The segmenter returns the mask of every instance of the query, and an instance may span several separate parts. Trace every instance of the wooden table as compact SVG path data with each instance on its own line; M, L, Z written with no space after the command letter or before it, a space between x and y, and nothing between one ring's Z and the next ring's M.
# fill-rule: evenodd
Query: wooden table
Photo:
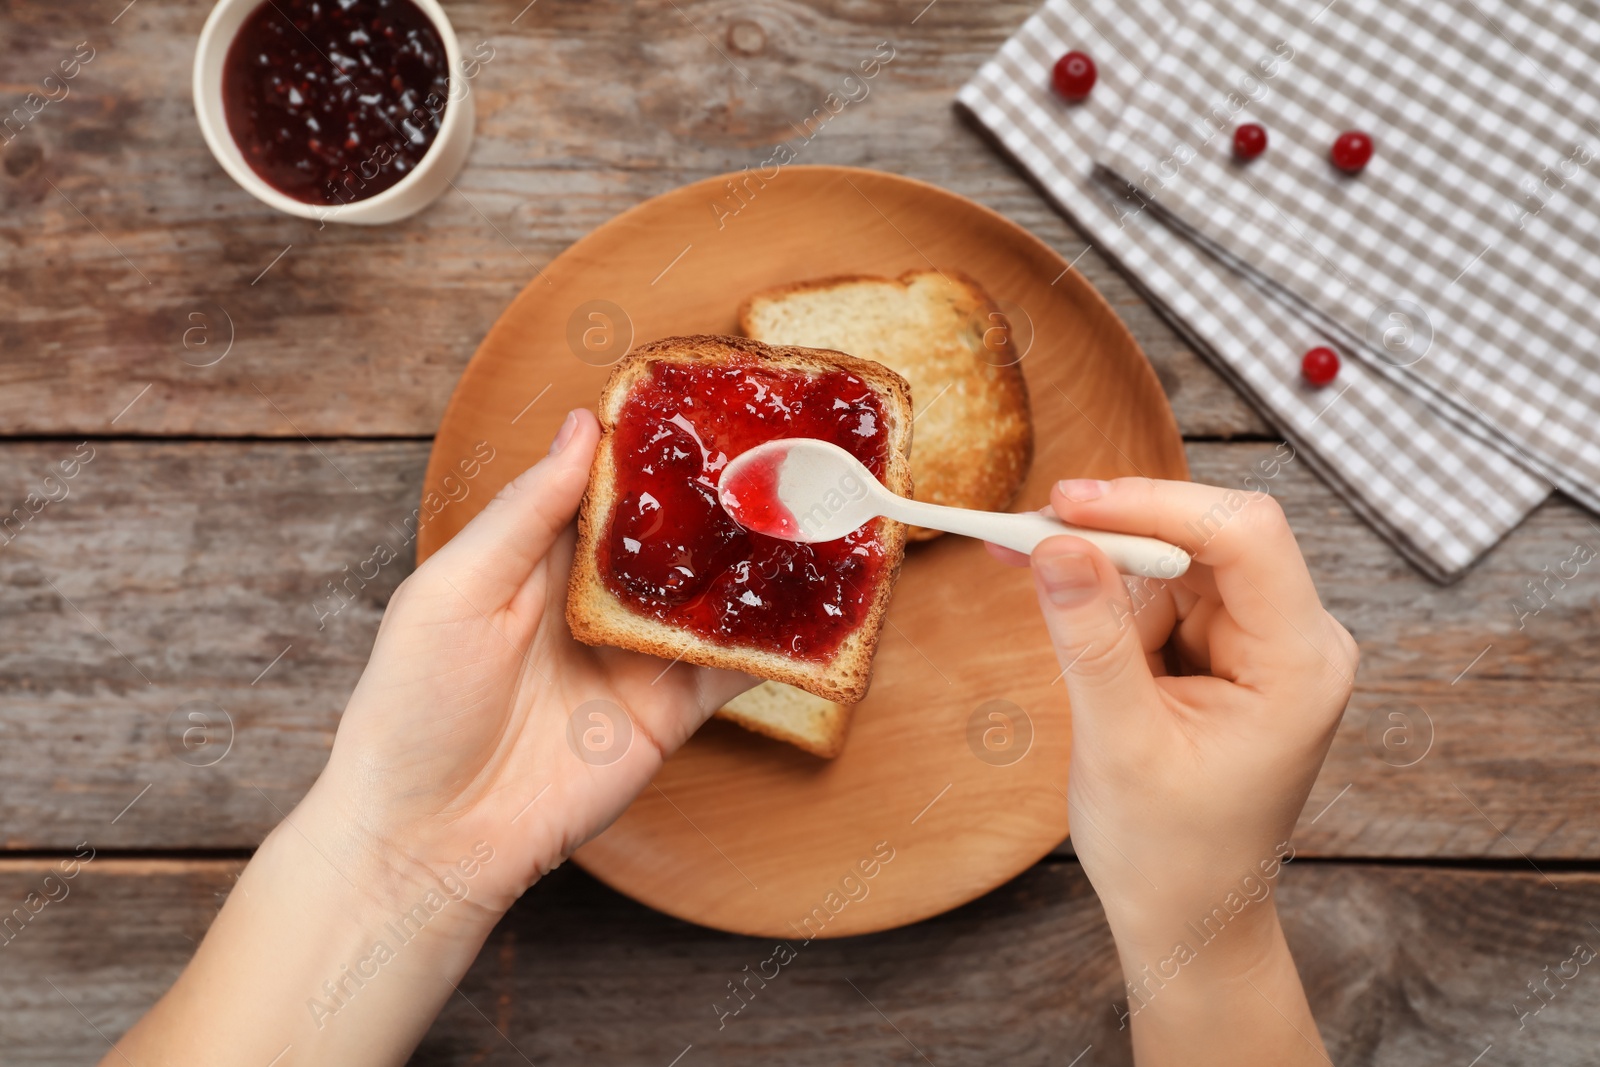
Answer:
M343 611L322 618L330 588L414 509L430 438L455 380L489 324L541 264L617 211L695 178L758 164L880 41L892 42L895 62L808 146L804 160L880 168L936 182L1007 214L1075 260L1133 328L1168 389L1198 480L1236 485L1275 445L1275 434L950 108L955 90L1028 14L1033 1L672 2L476 0L449 5L464 44L494 48L478 79L477 143L454 190L419 217L387 228L321 227L270 212L229 181L204 148L189 103L189 65L205 2L13 2L0 15L8 109L85 40L95 51L69 92L5 133L0 228L0 517L24 508L0 538L0 914L21 905L65 856L94 850L67 898L46 904L0 950L0 1062L88 1063L141 1014L184 964L253 847L316 776L387 599L410 562L392 563ZM1561 498L1549 501L1459 584L1441 589L1418 576L1299 462L1274 481L1330 607L1362 643L1361 682L1298 829L1280 905L1334 1063L1593 1064L1600 1044L1600 969L1566 964L1578 942L1600 947L1600 577L1584 572L1520 627L1513 602L1579 543L1600 544L1592 519ZM1101 911L1068 845L1008 886L941 919L882 935L819 945L720 1030L713 1004L768 945L670 921L565 868L534 889L503 924L417 1054L421 1063L1113 1064L1130 1061L1116 1018L1120 981ZM212 756L229 737L221 709L232 719L231 749L210 767L179 759L191 710L212 716ZM60 461L93 453L70 480L45 482Z

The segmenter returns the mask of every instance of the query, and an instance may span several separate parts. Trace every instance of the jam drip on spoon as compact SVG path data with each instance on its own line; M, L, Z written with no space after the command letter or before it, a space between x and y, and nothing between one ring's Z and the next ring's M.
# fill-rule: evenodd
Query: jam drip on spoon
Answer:
M753 532L791 540L799 540L801 524L779 496L779 484L782 467L788 456L786 448L780 451L776 449L737 465L735 470L724 473L719 483L719 497L724 507L738 524Z
M866 616L885 558L879 519L836 541L804 545L755 533L736 523L721 506L717 486L727 462L753 446L784 437L815 437L841 446L882 478L890 446L881 403L866 382L843 370L809 374L751 360L747 365L655 363L625 401L615 430L616 505L598 551L602 579L611 592L635 610L718 643L756 648L812 660L827 660Z

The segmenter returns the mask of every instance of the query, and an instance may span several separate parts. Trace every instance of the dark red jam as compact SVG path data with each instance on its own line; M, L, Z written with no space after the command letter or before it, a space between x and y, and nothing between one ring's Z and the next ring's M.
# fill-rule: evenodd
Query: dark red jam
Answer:
M826 660L865 618L886 558L878 519L837 541L801 544L747 531L728 516L718 500L718 481L727 461L753 446L781 437L815 437L843 447L882 478L890 444L880 401L864 381L843 370L811 375L752 362L742 366L655 363L626 400L616 428L617 503L598 550L602 578L613 594L639 612L721 644L755 648L813 660Z
M223 68L223 99L230 133L254 171L275 189L308 204L338 204L371 197L395 185L413 171L438 135L448 98L448 63L444 46L430 19L409 0L266 0L247 17L230 47Z

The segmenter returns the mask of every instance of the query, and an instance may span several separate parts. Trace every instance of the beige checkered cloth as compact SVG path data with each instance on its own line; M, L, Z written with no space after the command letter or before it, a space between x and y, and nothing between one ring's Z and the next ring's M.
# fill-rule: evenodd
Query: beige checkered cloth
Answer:
M1562 161L1584 139L1548 105L1520 113L1524 97L1550 94L1543 77L1577 78L1582 57L1556 65L1549 55L1595 31L1577 19L1533 48L1528 19L1499 11L1496 30L1456 12L1428 20L1434 34L1415 38L1403 12L1423 4L1349 0L1288 14L1289 3L1239 2L1222 14L1207 0L1051 0L961 89L960 102L1203 352L1273 419L1301 456L1419 568L1440 581L1456 577L1542 500L1552 479L1590 504L1600 497L1600 453L1577 428L1599 426L1593 318L1559 348L1551 340L1580 322L1596 268L1591 241L1569 229L1582 172L1544 200L1518 196L1518 182ZM1052 62L1072 47L1095 55L1101 79L1086 104L1066 105L1048 88ZM1340 176L1327 162L1327 146L1343 128L1366 128L1378 145L1374 161L1359 178ZM1313 390L1297 377L1301 353L1331 339L1349 356L1334 386ZM1231 161L1231 129L1251 119L1269 128L1269 152L1248 167ZM1475 232L1482 239L1450 268L1445 265ZM1560 315L1530 324L1549 307ZM1096 170L1097 157L1121 178Z

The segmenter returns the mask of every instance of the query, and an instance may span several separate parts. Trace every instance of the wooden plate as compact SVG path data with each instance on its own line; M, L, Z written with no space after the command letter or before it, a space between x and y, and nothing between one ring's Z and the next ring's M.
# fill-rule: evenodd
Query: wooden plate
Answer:
M906 924L956 907L1007 881L1051 851L1069 832L1064 794L1069 741L1068 703L1025 570L995 564L977 542L947 537L909 550L878 651L871 694L858 709L844 753L827 762L721 722L708 723L610 829L576 853L577 863L620 892L684 920L732 932L790 939L860 934ZM418 551L423 559L458 530L505 482L541 457L568 409L594 405L610 365L633 344L675 334L734 332L738 303L756 289L827 275L954 266L977 278L1010 315L1033 406L1038 451L1018 509L1046 504L1051 481L1066 476L1187 478L1182 440L1155 374L1126 328L1094 289L1050 248L1001 216L952 193L903 177L851 168L791 166L765 183L751 172L708 179L659 196L615 218L569 248L528 285L489 332L462 378L442 421L427 473L423 506L461 497L421 528ZM498 453L470 484L446 476L484 440Z

